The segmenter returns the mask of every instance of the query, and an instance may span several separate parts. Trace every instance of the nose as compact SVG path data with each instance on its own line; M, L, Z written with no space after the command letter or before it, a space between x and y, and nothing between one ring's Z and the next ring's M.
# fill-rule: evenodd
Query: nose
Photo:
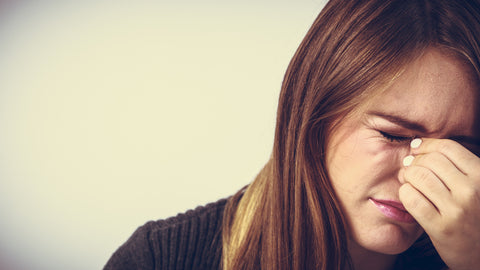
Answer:
M398 181L402 184L406 183L404 177L404 175L406 168L403 163L405 157L411 154L411 150L409 146L407 149L406 147L403 151L399 151L398 155L397 156L394 160L394 162L396 162L398 167L397 176Z

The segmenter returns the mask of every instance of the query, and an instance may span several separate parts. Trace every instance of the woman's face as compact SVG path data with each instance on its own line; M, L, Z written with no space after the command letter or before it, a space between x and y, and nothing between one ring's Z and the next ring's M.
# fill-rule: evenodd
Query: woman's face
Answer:
M430 49L420 58L407 66L404 73L396 79L388 89L377 96L361 111L343 120L333 132L327 146L327 167L334 190L341 203L351 232L350 249L365 250L386 254L398 254L407 249L424 231L407 212L401 210L398 190L401 185L403 169L402 160L410 151L409 143L413 137L447 138L462 136L479 137L478 120L478 83L469 76L471 73L466 65L450 56L446 56L436 49Z

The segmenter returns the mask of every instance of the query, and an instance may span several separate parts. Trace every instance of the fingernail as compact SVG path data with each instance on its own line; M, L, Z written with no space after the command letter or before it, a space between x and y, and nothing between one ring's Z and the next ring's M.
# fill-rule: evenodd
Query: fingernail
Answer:
M411 148L417 148L421 145L422 141L420 138L416 138L412 140L410 144Z
M410 155L406 156L403 160L403 165L406 167L410 166L412 163L414 159L414 156Z

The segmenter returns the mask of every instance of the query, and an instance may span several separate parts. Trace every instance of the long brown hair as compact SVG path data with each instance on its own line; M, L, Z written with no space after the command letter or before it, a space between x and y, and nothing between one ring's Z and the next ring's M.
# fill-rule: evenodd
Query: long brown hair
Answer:
M347 246L348 232L340 206L330 182L325 164L326 143L333 124L387 85L400 73L403 67L430 47L439 47L451 51L468 62L478 77L480 73L480 2L469 0L330 0L314 22L290 63L284 79L279 101L274 146L271 158L252 184L232 197L226 207L223 228L223 266L225 270L250 269L300 270L307 269L339 270L351 266ZM417 244L424 254L436 254L428 240Z

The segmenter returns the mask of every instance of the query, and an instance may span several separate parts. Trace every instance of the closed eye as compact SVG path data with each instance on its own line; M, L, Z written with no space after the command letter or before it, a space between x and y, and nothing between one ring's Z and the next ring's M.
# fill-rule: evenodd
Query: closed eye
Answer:
M389 133L387 133L383 131L379 131L380 134L386 139L391 142L406 142L411 140L415 137L407 136L401 136L393 135Z

